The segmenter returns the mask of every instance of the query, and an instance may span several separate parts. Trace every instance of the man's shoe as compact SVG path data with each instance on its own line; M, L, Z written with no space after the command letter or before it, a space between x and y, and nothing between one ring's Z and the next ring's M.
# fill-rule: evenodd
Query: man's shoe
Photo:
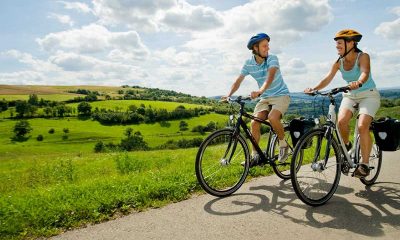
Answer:
M369 175L370 170L368 165L363 164L359 164L356 169L353 173L353 176L359 178L364 178Z
M348 152L349 151L352 149L352 144L350 141L347 145L346 143L345 146Z
M252 156L249 164L250 168L254 167L255 166L262 165L261 159L259 155L257 154L256 154ZM240 164L243 166L245 165L245 161L244 161Z
M280 163L284 163L287 159L289 154L288 155L289 146L287 145L284 147L280 147L279 155L278 156L278 160Z

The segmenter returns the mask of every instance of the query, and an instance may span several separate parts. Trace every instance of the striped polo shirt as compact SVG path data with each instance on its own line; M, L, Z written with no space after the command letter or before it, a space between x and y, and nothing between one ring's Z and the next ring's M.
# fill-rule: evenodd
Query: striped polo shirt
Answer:
M268 54L267 60L260 64L256 62L254 54L250 59L247 59L241 71L241 75L245 76L250 75L256 80L259 87L261 87L268 78L268 73L269 75L268 69L272 67L276 67L277 69L273 80L271 84L267 90L261 95L261 98L273 97L280 96L289 95L289 90L284 82L279 68L279 64L277 56Z

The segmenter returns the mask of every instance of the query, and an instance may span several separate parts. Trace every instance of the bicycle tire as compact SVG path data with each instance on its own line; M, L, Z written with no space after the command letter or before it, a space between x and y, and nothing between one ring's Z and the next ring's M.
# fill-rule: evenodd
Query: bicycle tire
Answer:
M293 148L291 144L290 135L286 135L286 141L288 142L289 146L289 154L288 158L284 163L280 163L278 160L279 150L279 140L277 136L278 135L274 135L271 141L269 157L272 161L275 161L275 164L271 164L272 168L276 175L282 179L286 180L291 178L290 171L290 160L292 156L293 152ZM303 152L303 151L299 152L302 156ZM289 131L288 128L287 131Z
M325 157L328 142L326 138L326 128L319 128L311 130L301 137L296 145L291 162L291 182L296 194L301 201L311 206L319 206L325 204L334 194L339 184L341 173L341 153L337 141L332 137L329 148L328 158ZM303 157L298 159L301 150L303 150ZM310 180L313 183L306 185L306 181ZM328 179L332 179L332 183L328 183ZM324 161L328 161L325 166ZM320 179L317 177L323 177Z
M360 181L367 186L369 186L375 183L379 175L381 169L382 161L382 150L380 150L378 146L374 143L372 146L370 156L369 163L370 169L370 173L367 177L363 178L360 178ZM357 164L361 158L361 149L360 144L359 137L358 135L356 146L356 155L355 159Z
M250 155L247 143L245 139L242 135L234 133L234 129L222 129L214 132L205 139L200 146L196 156L195 169L197 179L201 187L208 193L214 196L221 197L228 196L237 191L245 181L249 171Z

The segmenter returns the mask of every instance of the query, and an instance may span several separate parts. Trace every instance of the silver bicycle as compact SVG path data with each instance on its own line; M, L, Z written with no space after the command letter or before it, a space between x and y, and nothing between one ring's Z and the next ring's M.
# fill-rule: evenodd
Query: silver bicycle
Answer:
M341 173L348 175L351 169L355 169L359 164L361 156L361 151L358 130L358 117L356 121L354 133L354 146L348 151L339 132L335 108L336 106L334 96L341 92L346 92L350 90L348 86L346 87L336 88L324 93L316 91L312 95L319 95L328 97L330 102L326 124L309 131L301 137L294 150L291 162L291 179L293 187L298 197L305 203L312 206L317 206L325 204L334 194L339 184ZM374 142L373 144L369 160L370 170L370 174L366 177L360 179L363 184L370 185L374 183L378 177L381 168L382 160L382 152Z

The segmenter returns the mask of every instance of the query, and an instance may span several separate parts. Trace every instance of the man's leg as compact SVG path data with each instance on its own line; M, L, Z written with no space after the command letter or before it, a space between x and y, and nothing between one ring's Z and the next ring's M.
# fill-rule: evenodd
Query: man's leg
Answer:
M278 137L279 141L279 152L278 161L282 163L285 162L288 157L288 145L285 139L285 136L283 124L281 122L281 117L282 115L280 111L276 109L273 109L269 115L268 118L272 126Z
M260 129L262 124L256 121L252 120L251 123L251 132L254 138L256 143L259 144L261 133ZM261 111L263 112L259 112L254 115L255 116L260 119L265 120L266 119L268 115L268 111ZM252 155L255 155L256 153L254 146L252 146Z

